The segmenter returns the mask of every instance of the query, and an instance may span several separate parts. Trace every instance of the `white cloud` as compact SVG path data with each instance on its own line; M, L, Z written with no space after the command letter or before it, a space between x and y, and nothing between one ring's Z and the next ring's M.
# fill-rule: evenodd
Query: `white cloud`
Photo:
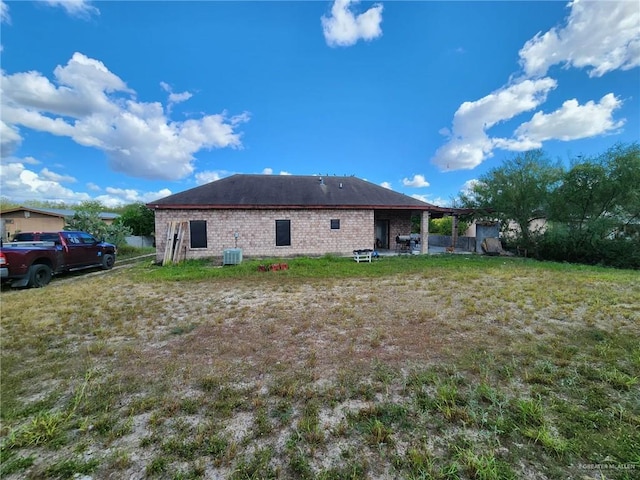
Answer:
M451 201L444 199L441 197L431 197L428 195L412 194L411 197L416 199L433 205L440 206L450 206Z
M589 77L598 77L616 69L627 70L640 65L640 8L637 1L575 1L568 3L571 10L564 26L553 28L544 34L540 32L526 43L520 51L520 62L527 76L544 76L552 65L561 64L566 67L589 68Z
M474 187L478 184L479 184L479 180L477 179L470 179L464 183L460 191L466 195L470 195L473 194Z
M39 174L31 170L27 169L23 163L16 162L14 163L3 163L0 167L0 190L3 196L17 202L29 200L48 200L56 202L76 203L91 199L88 194L80 192L75 192L63 186L57 181L46 177L51 177L57 175L52 172L46 170L44 174Z
M430 183L426 180L424 176L416 173L412 179L406 178L403 179L403 185L406 186L417 188L429 187Z
M33 157L29 156L28 156L21 159L20 162L24 164L35 165L39 165L41 162Z
M241 134L235 131L239 125L249 120L247 112L231 117L225 112L179 122L168 119L160 102L148 103L136 101L134 92L116 75L109 71L103 63L76 52L65 66L59 66L54 70L55 84L38 72L33 71L6 75L4 71L1 78L2 98L1 112L2 156L6 156L16 149L21 139L18 126L71 138L80 145L97 148L106 153L111 169L141 178L175 180L193 174L194 154L202 149L225 148L242 148Z
M45 0L45 2L51 6L57 6L61 7L70 15L76 17L87 19L91 17L91 15L99 15L100 11L92 5L90 1L84 0Z
M379 185L390 190L393 190L392 185L390 182L385 182L387 181L383 182Z
M174 93L171 86L165 82L159 82L162 89L169 93L167 107L167 111L169 114L172 110L173 105L184 102L192 97L193 95L192 93L187 91L180 93Z
M221 173L216 171L204 171L195 174L195 179L197 184L200 185L212 182L218 180L222 177Z
M66 175L62 175L54 172L45 167L40 171L39 175L44 179L58 183L73 183L77 181L74 177Z
M274 173L272 168L268 167L267 167L262 170L264 171L260 172L264 175L271 175ZM280 175L290 175L292 174L286 171L281 171L277 174Z
M97 196L95 199L99 201L104 205L108 207L113 207L125 204L128 204L140 202L144 203L151 202L158 199L163 198L172 194L170 190L166 188L156 192L149 192L141 193L133 189L125 189L109 187L105 188L106 195Z
M472 169L493 155L492 151L495 147L495 141L487 135L487 130L497 124L513 118L517 115L536 108L545 101L549 92L556 87L557 82L549 77L535 80L526 80L500 89L474 102L464 102L455 113L450 137L448 142L437 150L433 162L443 170Z
M549 91L556 88L556 80L544 76L552 65L562 64L566 68L589 68L589 77L598 77L616 69L627 70L640 66L640 10L636 1L576 1L567 4L571 9L564 25L554 28L543 34L539 33L527 42L520 51L520 60L525 76L477 101L463 103L455 114L451 130L444 128L439 132L448 137L448 142L438 149L432 161L443 170L472 169L493 155L493 149L499 148L511 151L525 151L542 147L544 141L555 139L568 141L610 133L622 127L624 120L613 120L613 112L620 108L622 102L612 92L606 95L598 102L588 101L581 106L576 99L566 100L558 110L547 114L537 111L532 118L516 128L511 138L491 138L487 132L493 126L536 108L545 102Z
M356 15L350 10L351 6L357 4L359 0L335 0L331 10L331 16L322 16L321 21L324 36L326 41L329 46L351 46L361 39L369 41L379 37L383 34L381 28L383 6L380 4L376 4L366 11L360 14Z
M89 200L97 200L107 207L114 207L137 202L149 202L167 196L173 193L168 189L162 189L156 192L140 192L136 190L108 187L104 190L105 194L94 197L85 192L77 192L62 185L63 182L76 182L75 178L66 175L62 175L45 168L38 172L25 167L25 162L18 161L8 162L5 158L0 168L0 190L2 196L17 202L21 202L29 200L38 200L76 204ZM88 183L86 188L92 191L100 191L103 189L92 183ZM39 163L33 158L34 163Z
M510 150L517 150L518 144L533 145L533 148L540 148L544 141L552 139L567 141L590 137L603 134L617 130L624 124L624 120L614 121L613 112L621 106L622 102L610 93L601 98L599 102L588 101L585 105L580 105L576 99L567 100L563 103L562 107L548 114L537 112L530 121L523 123L516 131L517 141L511 141L515 145L508 145ZM501 144L497 143L501 148L505 148ZM527 146L526 150L532 149Z
M169 96L169 101L171 104L175 104L183 102L189 99L193 96L190 92L186 91L185 92L179 93L171 93Z
M17 128L13 126L10 126L0 119L0 156L3 158L9 155L17 149L21 143L22 139Z
M11 20L9 12L9 6L2 0L0 0L0 23L2 23L11 24Z

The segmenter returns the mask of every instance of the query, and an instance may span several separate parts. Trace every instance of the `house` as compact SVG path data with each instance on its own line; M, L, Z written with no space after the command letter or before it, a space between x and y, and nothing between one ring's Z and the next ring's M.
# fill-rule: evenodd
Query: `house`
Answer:
M167 244L175 248L171 225L180 222L184 225L184 239L180 243L182 258L221 257L225 249L236 248L242 249L243 255L256 257L336 254L349 256L355 249L395 248L397 237L411 234L411 216L420 216L422 231L428 233L428 221L430 216L440 217L452 213L453 209L441 208L352 176L310 176L237 174L151 202L147 206L155 210L157 260L162 261ZM421 253L427 253L428 240L420 243Z
M38 231L59 231L63 230L66 224L66 220L75 214L75 210L40 208L36 208L20 206L20 207L5 210L0 213L0 224L2 227L2 238L6 240L11 239L15 233L19 232ZM114 213L101 212L99 216L101 220L108 224L112 224L119 215Z

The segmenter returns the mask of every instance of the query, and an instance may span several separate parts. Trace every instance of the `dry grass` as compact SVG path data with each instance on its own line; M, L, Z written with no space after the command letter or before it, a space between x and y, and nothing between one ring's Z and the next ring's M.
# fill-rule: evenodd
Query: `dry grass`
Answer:
M7 478L64 478L80 472L98 478L567 478L593 474L570 465L613 463L640 469L640 458L628 454L639 444L640 408L635 395L640 367L640 349L628 348L640 339L640 283L633 272L545 267L497 259L476 270L452 265L410 273L336 279L296 277L293 267L286 274L173 282L150 280L126 270L53 284L42 290L2 291L2 468ZM563 417L578 418L562 401L591 393L586 411L613 408L627 439L626 446L609 451L568 438L582 429ZM613 478L624 478L632 469L609 470Z

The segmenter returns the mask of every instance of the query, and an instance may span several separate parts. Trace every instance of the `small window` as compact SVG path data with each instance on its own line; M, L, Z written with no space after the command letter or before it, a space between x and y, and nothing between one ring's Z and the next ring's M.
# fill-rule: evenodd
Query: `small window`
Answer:
M290 220L276 220L276 246L291 246L291 239Z
M330 219L331 229L334 230L340 229L340 219Z
M200 220L195 221L190 221L190 248L207 248L207 234L206 221Z

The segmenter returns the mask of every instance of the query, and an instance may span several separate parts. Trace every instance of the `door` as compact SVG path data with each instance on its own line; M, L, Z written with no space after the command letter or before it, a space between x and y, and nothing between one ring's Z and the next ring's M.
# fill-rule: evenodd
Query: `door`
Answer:
M89 234L82 232L65 232L64 235L68 248L66 265L70 268L82 267L82 266L99 264L101 260L98 253L101 253L97 240Z
M376 248L389 249L389 220L376 220L375 226L376 244Z

